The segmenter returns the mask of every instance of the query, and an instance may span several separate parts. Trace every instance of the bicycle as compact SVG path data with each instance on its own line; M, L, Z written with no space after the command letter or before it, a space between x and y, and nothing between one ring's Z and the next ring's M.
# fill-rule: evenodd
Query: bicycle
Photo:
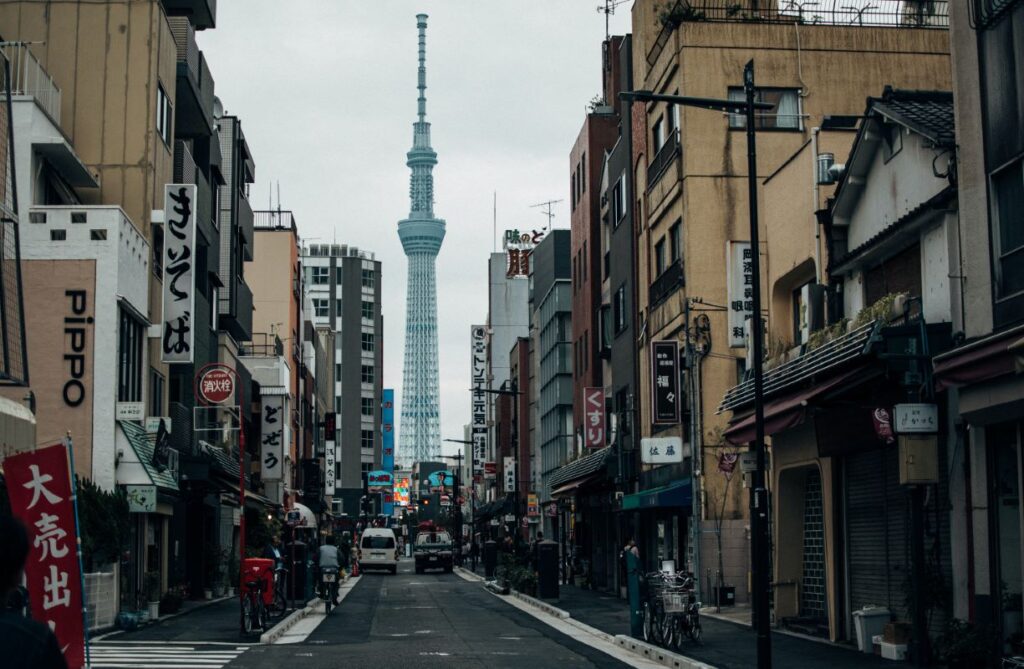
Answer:
M665 574L664 578L666 585L662 592L663 608L666 620L664 626L667 631L664 640L666 647L670 646L677 649L681 647L684 637L688 637L695 643L699 643L702 635L702 630L699 614L700 605L696 598L693 574L682 572L675 574Z
M269 616L280 617L284 615L288 608L287 599L285 592L285 586L289 569L279 566L274 569L274 582L273 595L271 603L267 608L267 612Z
M242 610L242 627L244 635L252 635L257 629L262 631L265 627L267 616L267 610L263 600L263 579L255 578L245 582L246 590L241 602Z

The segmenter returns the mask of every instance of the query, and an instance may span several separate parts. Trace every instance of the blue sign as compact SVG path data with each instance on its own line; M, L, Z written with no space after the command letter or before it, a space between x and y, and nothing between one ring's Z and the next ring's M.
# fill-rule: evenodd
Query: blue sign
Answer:
M454 474L450 471L441 470L431 473L428 477L428 485L432 488L450 487L454 486Z
M390 473L394 472L394 389L384 389L382 399L382 470ZM393 497L394 491L384 492L384 501L382 507L383 516L392 516L394 506Z

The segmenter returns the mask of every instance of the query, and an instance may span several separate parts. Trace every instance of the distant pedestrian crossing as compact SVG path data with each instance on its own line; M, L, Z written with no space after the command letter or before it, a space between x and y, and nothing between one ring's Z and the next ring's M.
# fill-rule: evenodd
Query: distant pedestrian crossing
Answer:
M244 653L247 647L240 645L218 645L179 643L163 643L143 642L137 643L115 642L98 642L90 645L90 669L220 669Z

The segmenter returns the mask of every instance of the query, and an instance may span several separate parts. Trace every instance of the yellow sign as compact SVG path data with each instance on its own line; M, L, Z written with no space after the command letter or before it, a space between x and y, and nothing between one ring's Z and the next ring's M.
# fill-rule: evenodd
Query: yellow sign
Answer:
M537 494L530 493L527 497L527 517L539 517L540 512Z

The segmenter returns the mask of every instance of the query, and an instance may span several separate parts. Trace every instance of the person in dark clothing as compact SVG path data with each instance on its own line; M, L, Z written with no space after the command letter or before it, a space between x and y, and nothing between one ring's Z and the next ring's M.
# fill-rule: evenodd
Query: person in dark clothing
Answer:
M538 531L534 540L530 546L530 559L533 571L537 571L539 563L538 556L539 558L539 544L544 540L543 531Z
M0 657L4 658L4 669L67 669L67 665L54 634L47 625L28 619L8 609L2 609L0 613ZM0 601L5 601L9 593L19 585L24 564L29 552L29 540L26 530L19 520L11 516L0 516L0 537L4 538L0 543Z

